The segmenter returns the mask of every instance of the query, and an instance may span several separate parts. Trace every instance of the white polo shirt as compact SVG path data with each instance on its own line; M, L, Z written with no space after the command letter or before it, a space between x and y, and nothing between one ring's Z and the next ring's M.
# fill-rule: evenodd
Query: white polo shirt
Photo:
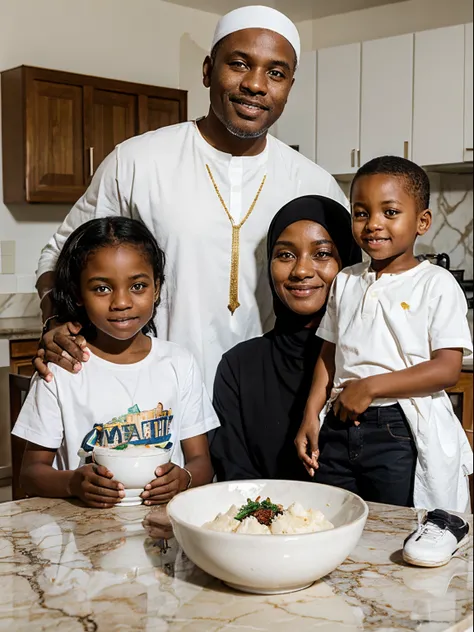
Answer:
M347 381L405 369L430 359L435 350L446 348L461 348L466 356L472 352L472 343L467 318L467 304L463 292L454 278L448 271L425 260L414 268L399 274L383 274L378 280L366 261L345 269L338 274L331 289L326 313L317 332L318 336L336 345L334 385L331 400L335 399ZM414 496L415 506L420 507L464 511L468 505L469 494L466 474L472 473L472 451L465 434L446 393L442 391L428 396L399 400L412 430L418 451ZM376 400L372 405L388 405L398 400Z

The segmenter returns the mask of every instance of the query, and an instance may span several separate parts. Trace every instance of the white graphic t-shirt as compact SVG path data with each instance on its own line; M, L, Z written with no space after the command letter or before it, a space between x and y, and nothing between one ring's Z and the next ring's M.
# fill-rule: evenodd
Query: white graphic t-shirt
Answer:
M77 453L86 434L91 431L95 424L105 424L135 408L141 411L150 411L160 405L166 410L172 410L172 418L169 429L171 435L169 439L173 443L171 461L180 466L185 465L181 441L207 432L220 426L203 383L200 371L194 358L187 350L171 342L152 338L152 347L148 356L138 363L124 365L111 363L92 354L78 374L72 374L54 365L50 365L54 378L49 384L36 375L12 433L17 436L44 447L58 450L54 465L59 469L76 469L81 461Z

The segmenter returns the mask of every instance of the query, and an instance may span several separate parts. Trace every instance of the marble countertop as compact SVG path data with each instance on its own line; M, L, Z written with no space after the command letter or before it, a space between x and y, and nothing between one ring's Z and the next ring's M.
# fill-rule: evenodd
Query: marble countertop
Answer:
M439 632L464 632L472 629L473 576L472 545L443 568L423 569L404 566L400 552L402 541L417 523L413 510L371 503L368 522L358 546L344 564L307 590L287 595L261 596L235 592L195 567L184 555L173 538L166 549L163 542L148 538L140 522L151 512L148 508L136 507L101 510L86 509L74 502L46 499L31 499L0 505L0 630L82 632L147 631L152 632L297 632L353 632L365 630Z
M17 317L15 318L0 318L0 339L8 339L12 340L19 339L26 339L31 338L38 339L41 333L42 329L41 319L38 317Z

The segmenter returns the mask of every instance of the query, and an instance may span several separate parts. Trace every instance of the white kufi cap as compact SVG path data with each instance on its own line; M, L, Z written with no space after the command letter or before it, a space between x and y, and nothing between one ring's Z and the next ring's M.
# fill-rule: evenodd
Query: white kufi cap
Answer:
M213 39L211 49L212 50L217 43L227 36L233 33L241 30L254 28L271 30L279 34L283 37L291 44L295 51L297 60L299 63L300 53L300 39L298 31L294 23L282 13L272 8L263 6L247 6L232 11L222 17L218 22Z

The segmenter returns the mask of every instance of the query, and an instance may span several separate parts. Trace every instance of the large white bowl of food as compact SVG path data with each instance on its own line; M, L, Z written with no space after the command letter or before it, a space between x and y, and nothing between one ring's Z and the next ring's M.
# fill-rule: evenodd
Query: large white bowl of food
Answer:
M301 590L331 572L347 558L356 546L363 531L368 514L368 506L360 497L343 489L309 482L270 480L254 480L217 483L192 489L177 495L168 505L167 510L175 536L187 556L200 568L234 588L248 592L272 594Z

